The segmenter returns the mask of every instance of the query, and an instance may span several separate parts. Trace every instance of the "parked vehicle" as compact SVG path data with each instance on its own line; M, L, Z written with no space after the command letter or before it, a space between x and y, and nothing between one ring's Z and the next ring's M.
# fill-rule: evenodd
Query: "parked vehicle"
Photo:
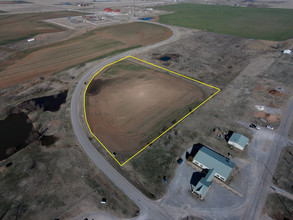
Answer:
M254 128L258 130L260 129L260 127L252 123L253 124L248 125L252 128Z
M266 128L273 130L274 128L271 126L267 125Z

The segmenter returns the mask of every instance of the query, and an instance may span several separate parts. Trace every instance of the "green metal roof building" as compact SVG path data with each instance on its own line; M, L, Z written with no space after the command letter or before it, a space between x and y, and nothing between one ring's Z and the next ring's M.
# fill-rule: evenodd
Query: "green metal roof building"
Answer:
M234 132L230 138L228 142L228 144L229 144L241 150L244 150L245 146L248 144L249 140L248 138L238 133L236 133Z
M193 192L197 194L199 197L199 198L203 199L203 198L210 187L212 182L211 182L215 174L215 170L211 168L204 178L201 178L201 179L193 189Z
M234 163L227 158L208 148L204 146L200 148L200 149L194 157L193 159L193 163L200 167L204 169L214 169L215 171L215 176L225 182L228 178L235 165Z

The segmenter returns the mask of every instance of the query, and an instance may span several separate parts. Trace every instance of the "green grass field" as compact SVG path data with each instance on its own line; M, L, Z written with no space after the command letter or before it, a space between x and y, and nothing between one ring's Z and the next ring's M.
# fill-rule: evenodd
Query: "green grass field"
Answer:
M263 39L267 40L282 41L293 37L293 10L285 9L255 8L232 7L228 6L200 5L194 4L175 4L177 5L162 6L155 8L157 9L169 11L173 11L174 13L159 16L160 20L158 21L161 23L172 25L198 29L213 32L246 38Z

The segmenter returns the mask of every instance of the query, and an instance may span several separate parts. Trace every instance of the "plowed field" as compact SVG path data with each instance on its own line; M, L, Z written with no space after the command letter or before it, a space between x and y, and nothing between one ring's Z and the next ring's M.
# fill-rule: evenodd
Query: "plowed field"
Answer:
M170 29L157 25L138 22L98 29L72 39L47 46L41 47L34 49L28 50L18 54L13 58L11 57L0 64L0 88L4 88L38 77L57 72L76 65L90 61L90 60L102 58L107 56L141 46L149 45L161 41L170 37L172 33Z
M203 101L203 93L194 83L137 63L138 62L128 61L120 61L98 75L90 84L86 94L86 104L87 120L92 131L96 136L110 151L121 152L136 152L174 123L189 112L190 108L193 108Z

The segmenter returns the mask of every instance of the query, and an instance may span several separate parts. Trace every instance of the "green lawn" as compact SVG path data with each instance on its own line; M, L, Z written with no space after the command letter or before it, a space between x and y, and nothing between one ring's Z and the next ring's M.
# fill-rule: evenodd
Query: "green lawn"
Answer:
M196 4L176 4L174 5L162 6L155 8L162 10L173 11L174 13L159 16L159 22L166 24L209 31L246 38L250 38L270 40L280 41L293 38L293 10L285 9L255 8L232 7L228 6L200 5Z

